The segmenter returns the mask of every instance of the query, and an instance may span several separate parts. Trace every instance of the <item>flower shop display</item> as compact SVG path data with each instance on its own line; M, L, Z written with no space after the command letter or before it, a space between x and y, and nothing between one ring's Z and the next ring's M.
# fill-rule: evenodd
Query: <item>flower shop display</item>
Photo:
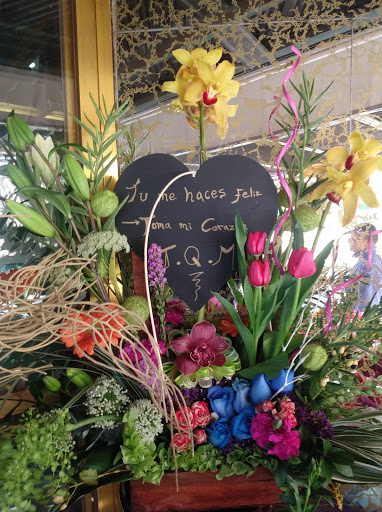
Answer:
M52 511L63 510L83 495L103 485L136 480L145 483L132 499L137 510L160 510L138 500L161 495L174 506L177 497L197 511L195 499L188 501L184 486L194 492L186 477L202 488L219 489L210 480L226 482L226 499L212 494L208 505L216 509L283 502L290 512L314 512L322 501L341 504L341 483L380 483L382 479L380 406L381 377L374 369L380 357L382 305L369 306L361 313L352 312L352 296L340 290L356 286L362 276L341 284L324 278L333 242L316 255L317 243L332 203L344 203L344 226L353 219L359 197L372 208L378 204L367 178L382 166L382 144L352 131L349 151L342 147L331 148L325 155L311 150L320 121L313 112L326 90L316 94L313 83L303 73L301 85L291 81L297 101L288 93L287 85L300 60L288 72L283 83L284 97L270 114L289 137L274 163L281 187L278 191L268 171L255 161L235 154L209 158L205 140L205 121L214 125L222 138L237 107L228 103L239 94L232 63L221 61L222 49L173 52L181 67L174 82L166 82L162 89L178 95L171 107L184 114L191 127L199 130L201 166L195 174L170 155L148 155L130 163L113 188L107 171L122 151L113 156L110 148L129 128L111 129L127 112L126 104L112 110L94 104L101 127L77 121L91 137L92 145L56 144L33 133L26 123L12 112L7 119L8 136L2 141L9 158L7 172L16 189L16 198L5 201L11 216L48 248L44 259L0 276L0 345L2 410L19 384L28 388L35 401L21 416L10 409L2 417L0 444L0 510L33 511L39 503ZM144 259L146 297L133 294L132 250ZM255 498L232 498L231 488L273 482ZM312 248L304 245L304 233L317 229ZM173 482L170 489L146 492L162 483ZM283 234L290 237L285 248L280 241ZM280 104L286 114L277 118Z

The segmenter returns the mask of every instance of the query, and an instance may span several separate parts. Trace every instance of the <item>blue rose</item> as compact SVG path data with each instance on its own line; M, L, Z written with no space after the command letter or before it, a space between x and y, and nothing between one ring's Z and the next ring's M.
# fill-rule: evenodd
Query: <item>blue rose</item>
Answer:
M232 388L235 393L233 404L234 409L238 414L245 407L252 405L250 398L250 382L245 379L235 378L234 383L233 381Z
M266 400L269 400L273 394L270 385L270 383L264 374L257 374L251 381L251 391L250 395L251 399L254 404L258 404Z
M233 417L234 413L233 403L234 397L234 392L232 388L228 387L213 386L208 389L207 397L210 401L210 405L213 411L217 413L220 419L224 418L228 421Z
M249 406L242 409L241 413L233 418L232 419L229 424L231 432L233 438L238 440L247 439L251 438L250 430L252 423L253 418L256 410L254 406Z
M206 429L208 441L217 448L220 449L227 445L231 437L230 429L225 418L222 418L212 424Z
M288 370L282 370L280 374L274 379L270 381L270 385L272 390L275 392L279 391L284 385L285 383L289 384L287 386L283 388L282 392L284 393L288 392L293 391L294 384L293 383L294 375L294 371L290 370L288 376L287 381L286 383L286 378Z

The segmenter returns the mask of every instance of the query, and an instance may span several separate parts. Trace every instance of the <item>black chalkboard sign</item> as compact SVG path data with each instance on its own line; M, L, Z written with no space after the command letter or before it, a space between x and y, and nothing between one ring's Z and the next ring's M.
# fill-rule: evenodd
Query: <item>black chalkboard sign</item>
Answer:
M236 271L234 217L237 209L249 231L270 232L276 221L278 202L276 188L268 172L257 162L249 158L236 155L222 155L208 159L198 171L196 177L190 175L181 178L171 185L158 205L151 226L149 244L155 242L163 248L168 283L176 295L185 301L192 310L199 310L211 297L211 292L219 290ZM116 218L116 226L119 232L126 235L134 252L143 258L144 235L152 207L160 192L172 178L186 171L186 167L173 156L162 154L144 156L127 167L119 179L114 189L120 200L128 195L129 199Z

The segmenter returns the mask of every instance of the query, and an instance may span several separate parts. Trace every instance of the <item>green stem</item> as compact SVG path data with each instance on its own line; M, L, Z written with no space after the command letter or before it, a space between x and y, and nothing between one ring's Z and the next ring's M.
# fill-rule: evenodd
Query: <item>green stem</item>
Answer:
M283 256L284 256L283 261L284 265L284 268L286 268L288 259L291 252L294 238L294 235L293 228L290 229L292 229L290 238L288 246Z
M207 152L205 142L204 128L203 109L203 103L199 101L199 122L200 144L200 149L201 159L203 163L207 160ZM202 322L204 319L206 306L204 305L198 312L197 318L197 322Z
M200 149L201 157L203 164L207 159L207 152L205 142L204 126L203 111L203 103L199 101L199 122L200 142Z
M201 322L204 321L205 311L206 306L204 305L198 312L197 318L197 322Z
M320 236L322 231L323 230L326 219L331 207L332 201L328 200L328 202L321 217L316 235L313 244L312 248L313 254L315 250Z
M255 287L254 293L255 313L255 323L253 335L254 335L254 347L255 361L257 357L258 341L260 337L259 328L260 318L262 306L262 288L260 287Z
M103 421L122 421L122 416L114 415L109 414L111 415L106 415L99 417L93 417L87 418L74 424L69 424L65 427L68 432L72 432L72 431L87 425Z
M89 200L87 200L86 203L87 208L89 215L91 226L94 233L98 232L97 231L97 227L96 227L94 215L92 210L91 205Z
M288 328L288 330L292 322L295 317L301 289L301 283L302 279L297 277L296 282L295 295L291 311L290 320Z

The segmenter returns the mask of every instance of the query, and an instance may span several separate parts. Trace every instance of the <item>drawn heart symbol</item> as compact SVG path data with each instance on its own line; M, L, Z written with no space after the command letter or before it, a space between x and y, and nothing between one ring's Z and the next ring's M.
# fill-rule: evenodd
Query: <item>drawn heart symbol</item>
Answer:
M218 291L236 271L234 218L237 209L250 232L259 231L269 233L276 221L278 201L276 188L268 172L257 162L249 158L236 155L221 155L207 160L199 169L196 176L189 175L179 179L166 191L155 212L150 232L149 243L156 243L163 248L168 283L176 295L186 302L191 309L198 310L210 299L213 291ZM127 167L119 179L114 189L120 200L128 195L129 199L116 217L116 226L119 232L126 235L134 252L143 258L144 236L148 219L155 201L162 190L171 179L188 170L185 165L172 156L163 154L154 154L143 157Z

